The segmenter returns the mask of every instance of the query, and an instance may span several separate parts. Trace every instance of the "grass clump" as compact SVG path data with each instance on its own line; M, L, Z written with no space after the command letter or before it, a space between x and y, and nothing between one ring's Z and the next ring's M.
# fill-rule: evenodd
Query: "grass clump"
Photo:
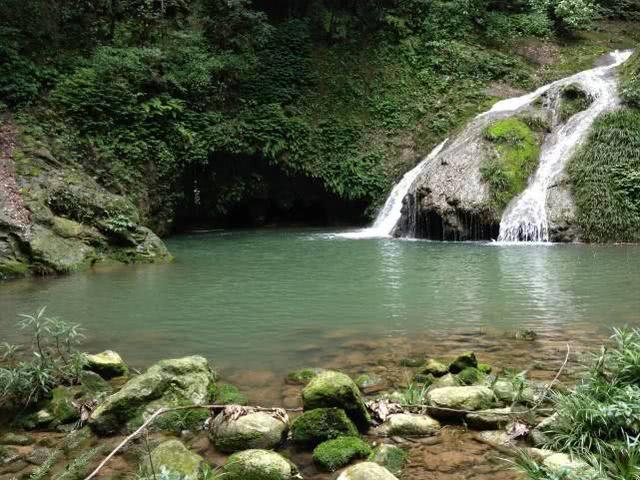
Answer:
M588 94L577 85L573 84L565 87L561 93L561 100L559 110L559 117L562 122L566 122L570 118L578 113L587 109L592 102Z
M330 440L319 445L313 450L313 459L318 465L324 469L332 472L348 464L353 460L357 458L365 459L372 454L372 450L369 445L358 437L341 437L341 438Z
M577 220L583 232L583 239L592 242L608 242L613 241L636 242L640 239L640 112L629 108L606 114L597 119L586 143L571 161L568 171L572 182L572 188L578 211Z
M622 69L622 76L621 95L626 104L632 107L640 108L640 52L636 52L627 62Z
M604 478L619 480L636 480L640 475L640 329L630 330L615 330L611 349L603 348L600 356L596 358L590 371L580 384L571 392L555 392L552 397L557 417L545 430L550 440L547 446L551 449L571 454L592 466ZM573 478L544 476L545 468L533 468L528 461L519 461L524 471L533 479Z
M540 140L531 128L522 120L515 118L494 121L484 132L485 139L489 141L495 148L495 155L484 162L481 168L481 173L485 181L489 184L491 199L495 208L501 211L506 207L511 200L525 189L529 178L537 166L540 154Z

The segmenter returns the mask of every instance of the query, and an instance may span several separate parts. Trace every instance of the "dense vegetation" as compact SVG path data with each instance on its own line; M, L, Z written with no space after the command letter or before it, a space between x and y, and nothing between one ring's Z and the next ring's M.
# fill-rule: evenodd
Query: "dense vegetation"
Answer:
M475 0L295 1L277 2L237 0L103 0L98 2L23 0L8 0L0 5L0 97L3 107L23 129L22 143L46 144L58 159L79 164L112 192L125 194L141 208L145 222L161 232L168 232L174 219L249 217L266 220L296 209L333 206L333 210L362 213L365 206L377 203L396 177L414 163L421 154L492 99L483 88L496 81L526 89L564 72L546 71L538 78L530 65L508 47L522 38L568 36L578 28L587 28L598 14L632 21L638 12L634 1L603 2L604 10L589 0ZM577 65L581 52L588 63L596 52L581 50L567 64Z
M607 114L598 119L588 141L571 163L570 172L574 185L574 193L579 211L578 220L584 232L585 239L596 242L617 241L636 242L640 240L640 54L636 53L626 66L623 72L621 91L625 107L618 111Z

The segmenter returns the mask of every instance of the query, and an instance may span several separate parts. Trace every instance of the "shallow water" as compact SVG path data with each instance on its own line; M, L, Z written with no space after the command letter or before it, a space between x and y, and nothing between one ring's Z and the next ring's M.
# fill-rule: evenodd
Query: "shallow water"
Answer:
M132 365L145 366L158 359L197 353L205 355L224 372L251 386L248 376L268 378L305 365L322 365L362 354L381 358L391 351L410 350L412 345L440 343L454 332L483 332L496 336L526 328L561 338L564 333L606 336L609 325L640 324L640 246L532 245L505 245L474 243L442 243L385 239L349 240L316 230L262 230L183 235L167 241L176 259L174 264L105 268L58 278L24 280L0 284L0 339L16 340L16 316L47 304L49 313L83 325L88 333L87 349L117 349Z

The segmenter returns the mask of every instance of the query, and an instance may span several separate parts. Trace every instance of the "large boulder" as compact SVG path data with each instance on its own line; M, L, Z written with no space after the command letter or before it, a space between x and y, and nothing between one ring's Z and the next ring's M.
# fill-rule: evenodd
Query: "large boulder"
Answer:
M118 353L110 350L105 351L97 354L88 354L85 356L86 360L86 364L85 368L98 374L102 377L108 379L113 377L126 375L128 372L128 368Z
M439 422L427 415L414 414L410 413L400 413L389 415L383 424L375 429L375 434L383 436L418 437L432 436L437 433L441 427Z
M158 478L169 478L173 480L200 480L203 463L204 461L202 457L190 451L178 439L172 439L162 443L151 452L150 458L143 463L142 470L148 475L158 474Z
M291 427L291 437L294 442L300 444L307 446L314 446L325 441L343 436L357 436L358 432L357 428L342 409L334 408L318 408L304 413L294 420Z
M464 411L469 411L484 410L496 407L496 400L493 392L489 387L483 386L461 386L457 387L447 387L430 390L427 395L428 404L433 408L430 412L435 416L448 417L465 416Z
M371 423L371 419L360 392L357 386L351 378L344 374L332 371L327 371L321 373L311 380L302 393L304 409L309 410L320 408L329 408L334 407L343 409L358 427L362 431L366 431Z
M385 468L373 462L364 462L348 468L340 474L337 480L399 480L391 473Z
M121 390L110 396L94 410L88 423L94 431L100 434L109 434L121 430L124 426L132 428L138 425L153 412L160 408L188 405L202 405L208 403L210 392L210 388L214 381L214 375L206 359L199 356L192 356L178 359L166 360L159 362L151 367L144 373L133 378L124 385Z
M216 417L211 426L211 436L216 448L222 452L229 453L250 449L272 449L284 441L289 427L283 420L265 412L254 412L237 418L221 414Z
M231 455L223 468L223 476L225 480L292 480L295 478L299 478L297 468L289 461L280 455L271 451L253 449L255 450L247 450Z

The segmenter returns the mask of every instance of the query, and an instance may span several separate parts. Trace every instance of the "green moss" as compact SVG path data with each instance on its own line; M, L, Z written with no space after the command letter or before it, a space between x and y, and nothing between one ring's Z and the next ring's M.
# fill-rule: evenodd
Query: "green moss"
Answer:
M210 415L208 410L204 409L190 409L188 410L169 412L163 415L159 416L153 425L153 430L177 433L184 431L196 431L201 429L207 419Z
M304 413L293 421L291 428L291 437L293 441L300 444L313 446L325 441L343 436L358 436L358 431L356 427L343 410L336 408L318 408Z
M353 460L359 458L366 458L373 453L370 446L358 437L343 437L327 441L317 446L313 452L313 460L322 468L332 472L348 464Z
M29 267L27 264L17 260L3 260L0 264L0 279L7 278L22 276L26 275L29 271Z
M77 420L80 418L80 411L73 405L74 395L77 391L69 387L57 387L52 392L52 398L48 404L47 409L54 417L56 423L62 424Z
M248 405L248 398L243 394L239 390L235 385L221 383L219 384L212 384L210 388L211 401L220 405Z
M536 169L540 154L540 145L541 141L526 123L516 117L493 122L485 131L485 137L495 149L495 155L484 162L481 166L481 172L484 179L489 185L490 193L493 205L497 210L502 211L512 199L526 188L529 177Z
M280 455L271 451L261 450L246 450L232 455L228 459L223 468L222 477L226 480L289 480L293 478L300 478L296 467L289 461Z
M308 383L320 373L324 371L324 369L318 368L305 368L288 373L286 378L287 382L293 384L307 385Z
M492 366L488 364L484 363L478 363L477 369L482 373L486 375L490 374L492 371Z
M581 228L583 240L594 242L640 242L640 134L640 111L626 109L606 114L597 119L588 140L571 161L568 170L572 185L572 189L578 210L577 221Z
M562 122L566 122L570 118L578 113L587 109L592 102L590 96L578 85L573 84L564 87L561 93L561 97L559 111L559 117Z
M406 451L397 446L385 444L382 444L375 448L371 455L369 456L369 460L384 467L394 475L399 476L407 463L408 455Z
M449 372L456 374L461 372L466 368L477 368L478 363L474 352L464 352L456 357L449 366Z
M466 385L472 385L478 383L483 379L485 375L477 368L467 367L457 374L457 378L461 384Z

